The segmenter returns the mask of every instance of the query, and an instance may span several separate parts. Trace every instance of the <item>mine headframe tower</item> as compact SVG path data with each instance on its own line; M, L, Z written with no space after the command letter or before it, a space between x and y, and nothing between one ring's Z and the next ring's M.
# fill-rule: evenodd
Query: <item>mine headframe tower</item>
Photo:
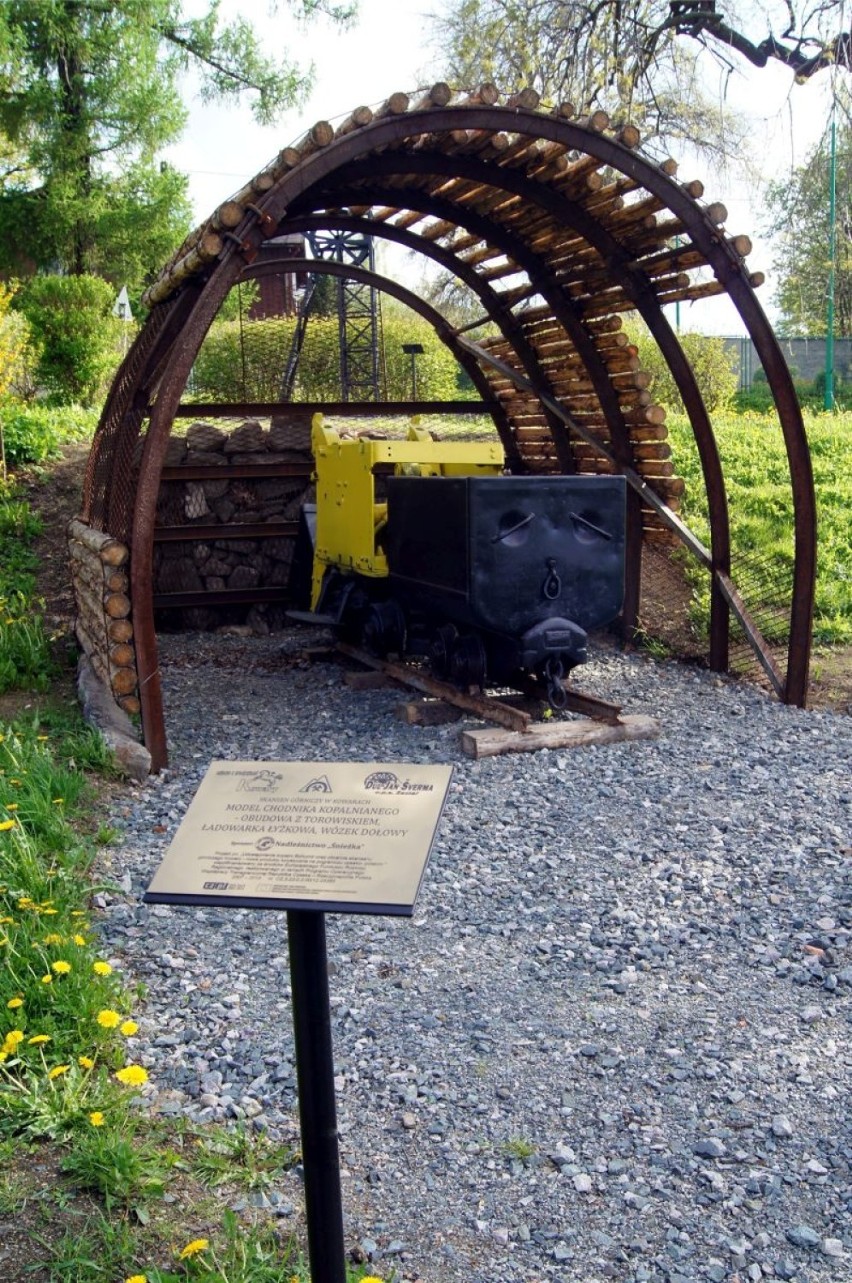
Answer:
M334 279L337 303L341 397L344 401L377 401L379 397L379 367L380 321L377 291L370 285L343 277ZM375 271L374 238L361 232L343 231L311 231L306 234L313 258ZM320 273L312 273L307 282L299 311L296 328L282 383L282 400L291 399L309 317L314 310Z

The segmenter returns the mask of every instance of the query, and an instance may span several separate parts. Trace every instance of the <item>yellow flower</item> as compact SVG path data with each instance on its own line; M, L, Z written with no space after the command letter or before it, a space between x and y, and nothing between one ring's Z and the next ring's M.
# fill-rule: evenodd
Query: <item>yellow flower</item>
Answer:
M5 917L0 918L0 924L11 924L15 921L13 917L7 916L3 916Z
M37 909L37 911L42 913L47 916L54 915L58 915L58 909L50 907L49 908Z
M50 933L44 937L44 943L47 945L58 945L63 943L63 937L57 933Z
M209 1245L209 1240L205 1238L201 1238L190 1241L182 1250L179 1255L179 1259L184 1260L193 1257L207 1249Z
M121 1018L118 1013L110 1009L103 1009L98 1012L96 1019L99 1025L107 1029L111 1029L118 1026Z
M363 1276L359 1283L385 1283L382 1279L377 1276Z
M53 976L49 973L40 978L43 984L51 984L53 980Z
M147 1071L144 1067L136 1065L128 1065L116 1072L115 1076L118 1081L127 1086L136 1086L144 1084L148 1081L148 1075Z
M77 910L75 911L71 911L70 916L73 917L82 917L86 915L86 911Z
M74 934L72 938L74 943L80 947L85 946L86 942L85 937L79 934Z
M19 808L19 804L15 803L11 803L6 805L5 809L8 811L13 812L17 811Z
M10 830L15 827L16 823L15 818L6 820L0 822L0 831L5 831Z
M70 1066L66 1064L64 1065L58 1065L49 1071L48 1076L50 1080L54 1080L67 1073L70 1067Z
M6 1005L10 1009L17 1009L23 1005L23 999L20 997L14 997L8 1001Z
M126 1020L120 1025L120 1033L127 1037L133 1036L138 1030L138 1024L132 1020Z
M78 1062L80 1066L87 1070L93 1069L95 1063L93 1059L84 1055L80 1055L78 1058Z
M95 974L102 976L109 976L112 972L112 968L110 964L104 961L95 961L93 964L93 970Z
M51 1036L44 1034L37 1034L28 1039L28 1045L41 1045L45 1044L51 1040Z
M136 1274L128 1277L125 1281L125 1283L147 1283L147 1276L142 1274Z
M72 969L70 963L64 960L58 960L51 964L53 972L58 975L64 975L70 973Z
M94 1111L89 1114L90 1124L95 1127L103 1126L105 1121L104 1114L100 1111Z
M40 735L36 737L38 742L44 742L49 739L49 735Z
M51 801L53 805L64 805L64 798L59 798L55 798Z

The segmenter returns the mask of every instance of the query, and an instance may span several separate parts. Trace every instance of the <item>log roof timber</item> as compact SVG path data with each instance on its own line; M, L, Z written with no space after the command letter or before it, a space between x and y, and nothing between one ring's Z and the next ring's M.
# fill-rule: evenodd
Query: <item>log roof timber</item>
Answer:
M671 370L692 424L705 478L711 526L710 547L693 544L714 576L710 658L716 668L727 664L728 614L740 604L725 588L731 559L725 487L711 424L689 364L662 309L665 305L727 292L744 319L774 393L788 449L796 520L796 563L787 674L779 672L767 648L760 658L781 696L796 703L804 699L811 620L815 537L810 466L798 403L780 349L753 292L763 277L748 270L749 238L727 233L724 205L704 202L701 182L679 183L675 161L654 162L641 154L635 128L612 129L603 112L579 120L568 103L545 112L529 89L502 103L492 85L457 98L441 83L415 101L395 93L377 111L360 106L336 129L323 120L277 157L188 237L143 297L151 312L107 403L90 466L84 506L94 524L131 538L135 566L152 541L154 495L137 494L131 521L125 495L111 493L105 459L127 459L127 441L151 409L142 474L159 477L167 437L196 352L229 289L239 279L273 269L277 236L316 229L360 229L418 251L458 277L478 299L490 334L474 343L434 310L429 319L474 379L503 439L510 467L517 471L622 471L631 483L633 547L663 530L684 536L676 514L683 483L674 474L661 407L654 404L636 353L622 327L623 313L636 311L646 323ZM151 570L141 567L138 592L144 593ZM633 570L634 614L638 601L638 561Z

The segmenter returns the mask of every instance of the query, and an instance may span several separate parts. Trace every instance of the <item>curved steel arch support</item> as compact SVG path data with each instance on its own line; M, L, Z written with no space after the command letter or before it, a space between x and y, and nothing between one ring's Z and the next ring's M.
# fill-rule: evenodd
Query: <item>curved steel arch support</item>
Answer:
M264 212L281 219L288 205L325 176L354 160L380 151L429 134L446 133L457 128L486 131L506 130L558 142L591 156L633 180L661 200L681 222L731 296L764 363L778 410L790 466L794 505L795 551L791 628L784 698L789 702L804 703L806 697L816 564L816 509L807 443L800 411L790 377L772 330L745 276L738 256L691 196L660 169L619 142L574 123L523 109L467 105L407 113L404 117L378 119L358 133L341 137L281 180L262 201Z

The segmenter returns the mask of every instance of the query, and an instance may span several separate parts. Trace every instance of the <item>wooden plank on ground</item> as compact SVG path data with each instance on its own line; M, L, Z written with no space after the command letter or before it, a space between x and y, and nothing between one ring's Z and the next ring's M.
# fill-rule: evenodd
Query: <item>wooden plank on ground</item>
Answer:
M462 710L448 704L442 700L432 699L405 701L395 707L395 715L398 720L410 725L433 726L442 725L458 721L463 715Z
M463 692L448 684L416 671L407 665L380 659L345 643L338 641L337 648L341 653L355 659L368 667L380 670L401 683L425 694L444 700L478 717L492 721L521 733L533 722L530 715L492 698Z
M344 685L356 691L361 691L387 688L399 685L382 671L353 671L344 673Z
M469 756L477 758L508 753L535 751L544 748L577 748L592 744L605 744L656 737L661 729L658 720L646 715L623 715L617 725L586 719L576 721L556 720L531 724L524 733L490 727L481 730L463 731L461 737L462 750Z

